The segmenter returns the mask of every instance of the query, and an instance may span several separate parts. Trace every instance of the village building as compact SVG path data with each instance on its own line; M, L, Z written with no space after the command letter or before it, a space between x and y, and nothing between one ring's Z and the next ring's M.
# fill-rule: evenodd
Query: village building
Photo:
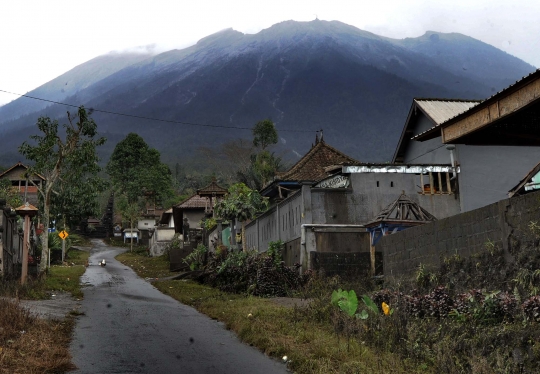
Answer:
M12 188L18 191L22 199L27 201L34 206L38 206L38 190L36 186L42 186L46 181L45 177L38 174L35 174L31 176L26 176L29 167L19 162L14 165L0 174L0 179L7 179L11 181Z
M383 236L375 248L384 254L384 274L389 277L411 275L420 263L432 268L439 266L441 259L454 254L465 257L484 251L486 239L503 249L511 260L510 250L512 246L524 238L531 222L535 222L539 212L535 204L540 186L540 70L537 70L521 80L479 103L468 102L471 107L446 118L442 114L447 101L440 99L418 99L414 101L394 158L395 162L407 162L421 160L439 161L450 157L452 165L460 169L457 180L461 214L388 236ZM422 104L429 100L430 108ZM433 118L438 115L442 117L437 121Z
M509 190L540 161L540 69L482 102L439 99L414 99L393 159L394 163L450 163L461 169L458 178L460 209L462 213L505 199Z
M262 190L262 194L271 198L273 203L270 209L245 226L247 247L265 251L271 241L284 241L284 259L286 264L301 263L303 271L312 268L317 261L320 267L328 267L323 261L330 258L319 253L328 253L343 258L343 264L363 267L370 264L371 238L365 224L375 219L382 210L405 193L415 203L431 212L436 218L443 218L460 213L459 202L456 196L457 186L453 181L454 175L459 173L459 168L452 167L450 163L442 164L408 165L374 164L360 163L325 144L321 138L312 149L286 173L277 176L275 181ZM311 173L318 166L319 173ZM368 257L356 255L363 252ZM324 154L333 156L325 159Z
M183 234L183 228L187 222L190 228L195 228L200 227L200 223L208 212L209 203L206 198L201 197L195 194L182 202L172 207L172 211L173 225L177 233Z

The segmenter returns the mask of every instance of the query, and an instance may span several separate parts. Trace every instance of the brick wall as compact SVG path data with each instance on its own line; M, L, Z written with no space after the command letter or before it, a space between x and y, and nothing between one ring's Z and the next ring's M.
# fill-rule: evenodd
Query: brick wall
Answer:
M486 250L486 244L489 240L505 250L508 260L513 260L508 250L513 245L527 237L530 231L528 227L531 221L540 221L540 191L526 195L503 200L484 207L457 215L429 224L408 229L382 238L377 245L376 249L384 254L384 271L385 277L411 277L421 263L429 269L436 270L445 257L449 257L457 254L462 257L467 257L475 253Z
M371 271L370 253L330 252L321 252L311 251L310 256L311 268L317 271L323 269L327 276L339 275L342 276L369 276ZM376 264L377 274L382 273L382 253L378 252L376 254Z

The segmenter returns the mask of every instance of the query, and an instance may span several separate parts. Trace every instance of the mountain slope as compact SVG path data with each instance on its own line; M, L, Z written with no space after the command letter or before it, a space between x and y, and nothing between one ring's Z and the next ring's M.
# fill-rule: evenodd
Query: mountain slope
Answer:
M213 126L252 127L259 119L270 118L275 122L282 141L281 148L293 154L304 154L314 139L314 130L323 129L326 141L353 157L365 161L383 161L391 157L413 97L442 97L482 99L533 70L532 66L474 39L458 34L443 34L430 32L420 38L399 40L384 38L336 21L330 22L316 20L311 22L283 22L253 35L246 35L230 29L208 36L191 47L130 61L122 68L73 91L63 100L105 110L167 120L206 124ZM110 139L104 157L127 132L136 131L161 152L169 162L188 162L197 156L197 150L201 145L214 146L228 139L251 137L251 131L174 124L117 116L95 112L93 116L99 127ZM40 114L63 120L66 107L53 105L39 111L6 121L0 115L0 130L5 135L0 140L0 158L11 159L22 135L20 130L28 127ZM50 91L59 87L51 85Z
M132 64L136 63L149 57L149 54L137 53L113 53L97 57L72 69L47 83L27 93L28 95L55 101L61 101L70 96L86 88L108 76ZM22 97L5 105L0 108L0 118L2 122L17 118L22 115L32 113L47 107L50 103L35 100Z

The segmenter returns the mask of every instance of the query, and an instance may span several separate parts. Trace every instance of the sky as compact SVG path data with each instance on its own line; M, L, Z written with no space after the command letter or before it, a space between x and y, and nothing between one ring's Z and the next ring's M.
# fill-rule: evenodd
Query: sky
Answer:
M540 66L540 0L448 0L444 1L432 0L325 0L263 0L94 0L90 2L77 0L8 0L0 3L0 90L23 94L51 80L78 65L98 56L114 51L141 51L150 49L157 52L190 46L205 36L230 27L240 32L252 34L285 20L310 21L317 17L321 20L337 20L376 34L392 38L418 37L427 31L456 32L470 36L492 45L535 66ZM0 106L18 97L0 92Z

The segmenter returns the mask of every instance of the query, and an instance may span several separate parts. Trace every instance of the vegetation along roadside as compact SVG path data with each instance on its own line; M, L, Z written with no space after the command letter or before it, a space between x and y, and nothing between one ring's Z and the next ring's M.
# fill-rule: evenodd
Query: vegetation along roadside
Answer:
M311 285L311 291L306 290L298 292L295 296L300 298L313 296L314 300L308 307L287 307L275 302L270 298L257 297L243 293L230 293L187 279L169 280L153 282L160 291L187 305L191 306L212 318L224 322L227 328L233 331L246 343L256 347L270 356L287 361L288 367L296 373L330 373L387 372L403 373L426 372L391 352L378 352L359 341L348 341L338 334L332 324L323 318L314 318L321 313L327 313L330 319L332 307L329 293L321 291L321 287L329 290L324 281L317 281ZM134 269L143 278L160 278L177 275L168 271L169 263L165 256L153 258L147 256L145 251L120 254L117 259ZM319 309L321 304L325 304L323 312Z
M39 300L51 298L56 292L69 292L76 298L82 298L83 294L80 287L79 277L85 272L85 263L89 256L89 252L71 248L67 252L65 264L51 265L48 273L37 279L32 278L24 285L20 285L18 281L2 282L0 302L0 373L55 373L64 372L74 369L69 351L69 345L75 322L74 317L77 313L71 313L63 320L50 320L36 317L18 303L19 299ZM71 243L81 244L77 236L72 234ZM54 252L56 247L53 238L51 248Z

